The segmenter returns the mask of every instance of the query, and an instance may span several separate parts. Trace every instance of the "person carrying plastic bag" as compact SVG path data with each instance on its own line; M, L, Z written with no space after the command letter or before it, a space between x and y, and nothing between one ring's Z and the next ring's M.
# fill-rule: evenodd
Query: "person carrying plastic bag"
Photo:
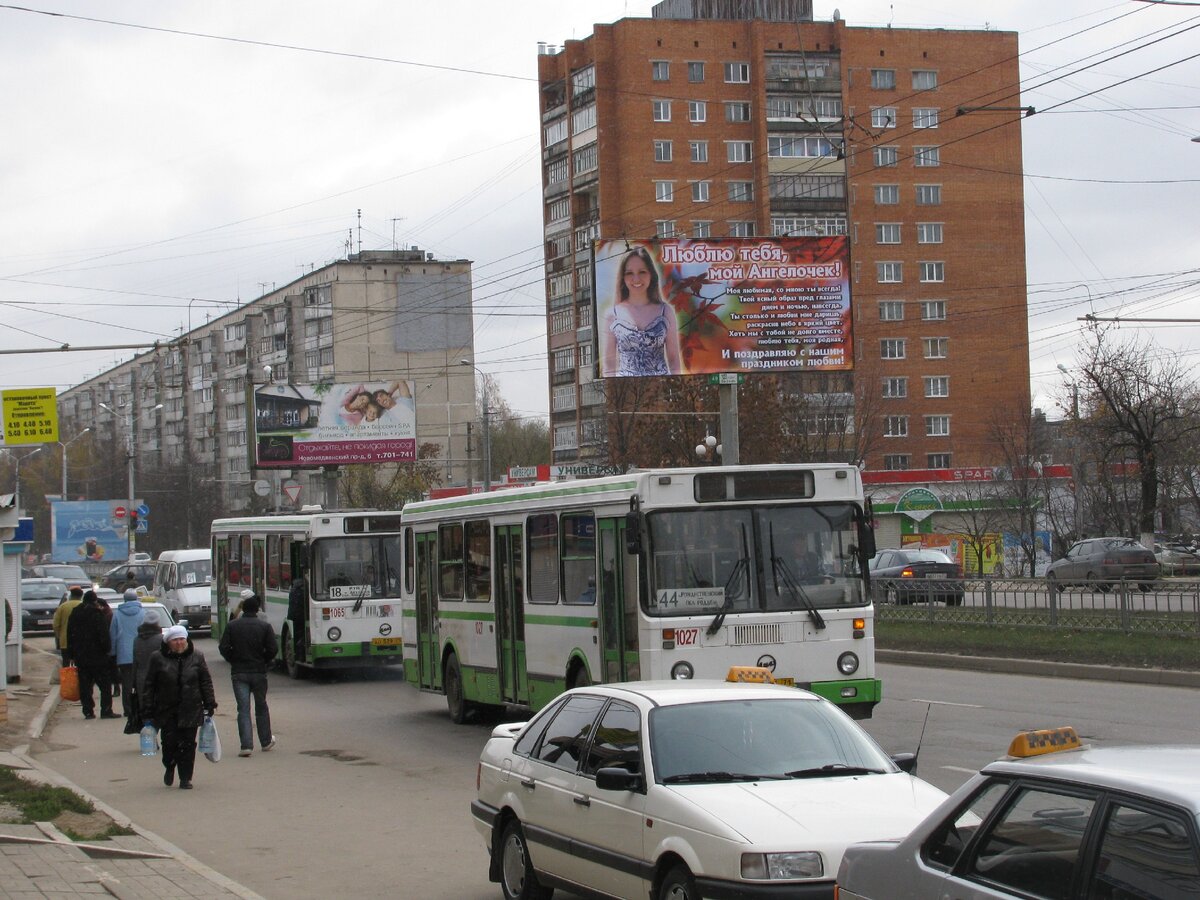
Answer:
M177 770L181 789L191 789L197 748L196 737L204 717L213 715L217 707L212 679L204 655L194 647L184 626L175 625L165 630L162 648L150 658L145 683L144 702L141 706L144 720L156 726L161 732L162 758L164 769L163 783L172 786Z

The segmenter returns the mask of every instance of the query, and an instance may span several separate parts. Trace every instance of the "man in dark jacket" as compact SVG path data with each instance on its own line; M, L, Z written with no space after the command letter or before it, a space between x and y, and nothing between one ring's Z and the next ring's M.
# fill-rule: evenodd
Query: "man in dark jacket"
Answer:
M270 623L258 617L261 601L257 595L247 589L243 594L241 615L229 623L219 642L219 652L230 663L232 685L237 703L237 715L241 757L250 757L253 746L253 735L250 704L252 695L254 702L254 722L263 751L270 751L275 745L267 702L267 670L278 651L276 636Z
M67 638L70 657L78 668L83 715L87 719L95 718L93 686L99 686L102 719L117 718L112 708L112 682L110 672L110 651L109 623L94 591L90 590L84 594L82 602L70 614L67 625Z
M146 720L161 730L162 758L165 770L163 780L167 786L172 786L177 768L182 789L191 789L196 752L196 736L204 715L212 715L217 707L212 679L203 654L195 649L184 626L174 625L165 631L161 650L151 656L146 674L143 713Z

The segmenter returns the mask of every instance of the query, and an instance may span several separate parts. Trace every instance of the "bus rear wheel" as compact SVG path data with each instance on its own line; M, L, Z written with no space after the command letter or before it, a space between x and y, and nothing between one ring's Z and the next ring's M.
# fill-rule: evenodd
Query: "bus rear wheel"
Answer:
M461 669L456 656L452 654L446 661L443 679L443 685L451 721L457 724L463 724L474 710L475 704L465 699Z

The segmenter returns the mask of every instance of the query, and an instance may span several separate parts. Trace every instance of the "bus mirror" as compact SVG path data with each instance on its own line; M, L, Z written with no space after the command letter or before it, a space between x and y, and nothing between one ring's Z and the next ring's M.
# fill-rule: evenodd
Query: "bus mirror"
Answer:
M872 559L877 553L874 529L873 505L870 498L867 498L864 504L864 515L859 530L859 544L865 559Z
M641 533L640 528L641 522L639 512L632 510L625 515L625 530L626 548L628 553L635 555L641 553Z

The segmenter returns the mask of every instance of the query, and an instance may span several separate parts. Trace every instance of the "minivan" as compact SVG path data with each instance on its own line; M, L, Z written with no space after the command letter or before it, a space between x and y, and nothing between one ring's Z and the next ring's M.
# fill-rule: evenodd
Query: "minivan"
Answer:
M211 550L206 548L163 551L157 558L152 592L157 600L164 604L176 620L187 619L189 631L211 631Z

